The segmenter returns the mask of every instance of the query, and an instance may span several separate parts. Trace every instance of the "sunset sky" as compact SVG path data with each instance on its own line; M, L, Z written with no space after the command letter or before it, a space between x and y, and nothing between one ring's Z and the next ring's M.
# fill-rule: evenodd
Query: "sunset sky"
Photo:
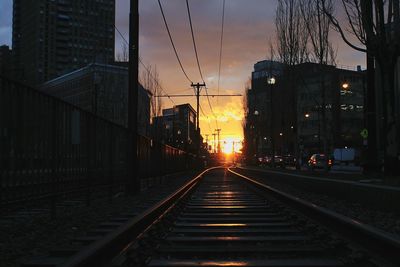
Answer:
M250 77L254 63L267 58L268 40L275 37L274 17L277 1L273 0L226 0L224 38L223 43L222 64L219 94L244 94L245 81ZM140 55L145 64L157 67L163 89L169 94L191 94L193 90L180 69L169 40L158 5L157 0L141 0L140 5ZM218 68L222 10L222 0L190 0L191 12L202 72L210 94L217 94ZM194 54L185 0L162 0L164 11L176 46L184 67L190 79L195 82L201 82ZM221 132L222 140L239 140L243 137L242 126L243 113L242 102L242 97L225 97L223 98L210 98L211 103ZM354 67L358 65L365 66L364 55L347 47L334 31L331 38L338 51L337 64ZM12 0L0 0L0 45L5 44L11 45L12 21ZM129 0L117 0L116 25L128 40L128 24ZM206 99L204 96L201 100L201 105L207 117L200 115L200 125L203 137L207 134L211 134L217 126ZM195 97L188 98L173 98L174 103L165 98L163 107L167 108L175 105L190 102L195 109ZM122 40L116 32L116 53L120 52L122 45Z

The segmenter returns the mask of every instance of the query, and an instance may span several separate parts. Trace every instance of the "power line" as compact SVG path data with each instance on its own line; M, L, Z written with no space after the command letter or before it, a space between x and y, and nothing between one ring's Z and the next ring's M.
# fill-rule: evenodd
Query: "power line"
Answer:
M186 0L186 3L189 20L193 45L196 58L197 64L201 79L202 79L203 83L205 83L202 73L200 65L199 60L197 49L197 47L194 34L193 27L190 10L189 4L188 0ZM212 113L213 117L214 117L217 128L218 128L218 124L217 119L214 112L209 98L207 86L205 88L208 104Z
M159 83L158 78L157 80L149 69L143 62L140 56L139 57L139 61L141 64L156 83L157 87L163 92L164 92L165 96L168 97L171 102L175 105L177 104L173 101L173 100L166 92ZM129 48L129 43L123 35L119 30L115 24L114 27L120 36L123 40L128 46Z
M185 70L184 69L180 59L178 55L177 50L175 46L169 29L165 16L160 0L158 0L158 2L161 12L164 22L168 35L177 59L179 63L181 69L187 79L191 84L192 82L191 80L188 76Z
M215 121L216 127L219 128L218 125L218 121L216 116L214 112L209 98L208 89L209 88L205 87L205 90L209 106Z
M191 97L196 96L196 92L193 94L181 94L165 95L157 95L154 97ZM217 95L211 94L208 96L215 97L219 97L217 96L225 97L242 96L241 94L221 94ZM201 97L206 96L204 95L198 95Z
M195 40L194 33L193 29L191 16L189 4L188 0L186 0L187 11L188 13L189 20L191 32L193 44L196 58L197 62L197 64L201 79L202 79L203 83L205 83L202 73L200 65L198 56L196 43Z
M204 112L200 104L199 103L199 107L202 114L204 116L207 118L207 122L208 126L210 132L212 132L212 129L210 124L208 120L209 118Z
M156 83L158 88L163 92L164 92L171 102L175 105L176 105L176 104L169 94L167 94L163 88L161 86L158 81L154 76L147 66L143 63L140 57L139 56L139 61L148 73L153 79Z
M189 4L188 0L186 0L186 3L188 15L190 26L191 33L193 44L195 54L198 68L200 75L201 78L204 84L205 84L199 61L198 53L197 51L197 47L195 39L193 27L190 10ZM208 104L212 113L213 117L214 117L217 128L218 128L218 123L217 118L214 112L209 98L207 86L205 88Z
M224 26L225 8L225 0L223 0L222 18L221 24L221 31L220 46L219 61L218 78L218 83L217 92L219 95L220 83L221 65L222 59L222 50L223 44ZM217 104L218 102L218 97L217 99Z

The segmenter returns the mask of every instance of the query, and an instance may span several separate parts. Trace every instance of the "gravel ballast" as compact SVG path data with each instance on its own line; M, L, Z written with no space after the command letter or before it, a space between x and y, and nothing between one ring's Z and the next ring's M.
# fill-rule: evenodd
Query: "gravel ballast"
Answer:
M277 179L267 179L270 174L261 172L255 174L253 169L250 174L244 169L236 169L234 170L242 174L247 175L259 182L270 186L284 192L308 201L320 206L334 211L350 218L392 234L396 237L400 239L400 213L393 211L384 211L364 205L362 203L345 200L340 198L340 195L333 197L318 193L306 191L288 183L277 182Z
M186 182L195 176L197 172L188 173L165 177L162 184L154 185L134 196L128 196L122 193L115 194L111 203L107 197L93 199L90 206L86 206L85 201L76 201L76 204L57 209L57 218L52 220L49 211L45 208L38 206L27 208L3 215L0 221L0 262L2 267L18 267L22 262L26 262L33 258L47 255L50 250L57 248L66 248L71 246L71 239L82 236L90 230L113 217L119 216L122 214L135 213L139 213L144 211L179 188Z

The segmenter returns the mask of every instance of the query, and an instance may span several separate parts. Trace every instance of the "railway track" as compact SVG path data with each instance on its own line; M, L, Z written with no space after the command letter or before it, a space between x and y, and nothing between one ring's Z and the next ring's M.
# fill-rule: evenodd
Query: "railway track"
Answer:
M400 242L360 224L360 229L355 228L357 223L346 222L346 218L333 218L334 214L256 182L249 178L229 170L221 168L210 170L195 178L165 201L161 203L130 225L119 231L115 236L120 238L110 238L102 243L94 244L68 261L62 266L150 266L154 267L173 266L316 266L400 266L397 257ZM136 238L127 244L121 244L121 236L125 236L125 242L127 233Z
M178 214L170 230L155 251L155 256L148 262L148 266L156 267L167 266L282 266L342 266L341 262L327 254L321 243L300 227L298 222L291 220L280 205L272 202L260 194L256 194L251 188L236 177L224 173L220 170L203 178L193 194L188 198L182 211Z

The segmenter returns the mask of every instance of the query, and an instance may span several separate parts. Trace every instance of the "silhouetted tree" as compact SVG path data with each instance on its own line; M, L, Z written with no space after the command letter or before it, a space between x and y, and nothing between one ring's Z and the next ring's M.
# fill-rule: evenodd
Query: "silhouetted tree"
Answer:
M151 65L145 70L143 70L141 79L143 87L149 90L152 95L152 97L150 102L151 108L151 116L152 118L158 116L160 116L162 112L162 102L161 98L156 96L161 95L161 89L159 84L160 82L159 78L159 74L156 67L152 67Z
M126 44L126 43L123 42L121 46L121 50L118 54L117 52L116 61L119 62L128 62L129 58L129 53L128 48Z
M377 141L380 153L384 155L383 162L385 173L390 174L400 174L399 164L400 160L400 89L395 87L396 70L399 66L400 48L400 0L342 0L342 5L346 15L346 20L340 22L331 10L327 7L326 0L322 1L325 14L328 16L332 24L340 34L345 43L356 50L367 53L368 83L367 114L374 113L376 108L376 114L368 120L370 129L377 130L377 140L368 140L370 146ZM375 80L371 76L375 64L377 83L378 86L374 89ZM351 40L351 37L355 38L358 44Z
M322 130L323 151L325 155L329 155L328 133L327 124L326 108L327 102L326 104L327 85L325 79L325 74L324 65L335 65L335 60L336 58L335 51L330 40L330 33L331 21L324 11L324 9L333 12L334 8L331 0L324 0L324 4L319 0L301 0L300 9L305 23L306 29L308 33L310 46L310 57L312 61L318 63L320 66L320 75L321 105L317 107L321 115ZM328 168L326 161L325 170Z
M277 49L280 61L291 67L292 66L302 63L308 60L309 51L307 45L309 37L306 30L305 20L302 15L300 6L302 1L298 0L278 0L278 4L275 17L275 21L277 40Z
M308 47L309 35L306 29L306 22L301 10L301 6L302 2L299 0L278 0L278 4L275 15L276 37L276 43L279 61L285 64L285 72L284 76L288 78L281 82L281 87L284 87L283 90L288 91L288 95L292 97L288 102L290 107L296 109L290 114L293 114L289 120L292 127L287 127L285 135L289 142L292 142L297 163L299 163L300 153L299 153L297 129L297 114L296 110L297 104L297 95L294 88L298 81L298 78L294 69L295 65L308 61L309 57L309 51ZM296 163L296 168L301 167Z

